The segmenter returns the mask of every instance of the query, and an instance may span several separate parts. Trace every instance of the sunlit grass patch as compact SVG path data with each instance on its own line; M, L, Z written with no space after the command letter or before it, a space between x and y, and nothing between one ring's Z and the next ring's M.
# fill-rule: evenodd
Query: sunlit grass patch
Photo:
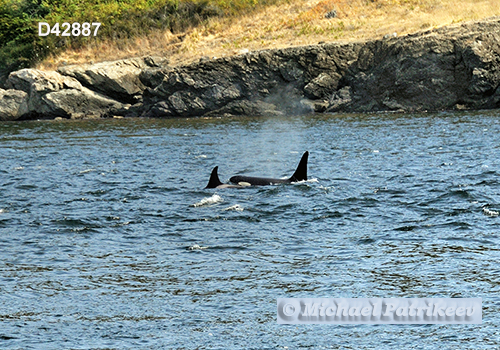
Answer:
M143 55L159 55L169 58L171 64L189 63L204 56L213 57L237 54L245 50L252 50L312 44L320 42L361 40L381 38L385 35L395 33L399 35L469 20L476 20L500 14L500 1L496 0L294 0L240 0L232 2L220 0L196 0L197 6L179 13L198 13L201 6L212 11L213 16L200 16L190 22L182 16L173 19L170 27L156 28L157 23L150 26L150 33L140 34L138 30L119 30L108 38L102 40L105 44L89 43L76 48L70 48L51 57L38 67L53 69L64 61L68 63L79 63L87 60L100 61ZM142 23L146 23L145 19L127 24L139 28ZM181 5L184 1L178 0L179 9L187 4ZM160 11L155 14L160 17L166 13ZM129 36L122 33L134 33ZM71 54L72 50L79 54Z

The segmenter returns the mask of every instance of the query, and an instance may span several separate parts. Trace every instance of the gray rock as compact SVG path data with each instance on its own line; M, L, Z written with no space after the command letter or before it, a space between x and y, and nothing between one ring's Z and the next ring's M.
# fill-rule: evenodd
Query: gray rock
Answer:
M157 103L150 107L148 111L144 113L144 117L155 118L165 118L174 117L178 114L172 111L170 106L167 102L163 101Z
M160 63L150 57L145 59L139 58L108 62L103 62L90 65L77 65L61 67L57 70L60 74L72 77L78 80L83 85L108 96L112 96L117 99L123 102L135 102L142 94L145 88L140 78L141 70L151 67L158 67Z
M207 95L203 96L206 98L212 100L216 104L226 103L233 100L237 99L241 97L241 92L237 85L232 84L226 87L216 84L214 84L209 90Z
M15 90L11 89L7 90L0 89L0 121L11 121L16 120L20 118L28 113L28 95L25 91Z
M299 80L303 77L304 72L298 65L296 61L289 61L284 63L279 66L279 70L285 81L289 82L293 82Z
M340 72L345 72L347 65L335 64L334 60L341 55L342 46L337 44L252 52L232 57L199 62L190 65L167 69L148 70L141 75L144 84L149 87L144 92L144 104L150 108L147 115L158 114L166 116L181 116L204 115L213 111L217 113L238 115L246 111L253 115L266 114L273 109L272 114L281 113L301 113L310 111L299 102L305 97L328 99L329 94L334 91L341 76ZM275 106L271 109L257 107L255 101ZM344 55L351 58L352 44ZM309 84L306 92L303 88Z
M32 69L23 69L12 73L11 73L7 81L7 84L10 88L23 91L29 94L33 93L37 93L41 94L60 90L66 88L80 89L82 87L80 83L74 79L63 76L56 72L50 71L44 71Z
M392 39L387 41L366 42L357 59L351 66L347 74L342 77L339 88L350 87L349 98L344 94L334 93L328 111L366 112L395 110L408 111L442 110L453 109L458 105L468 109L494 108L498 105L492 95L500 84L500 19L495 19L452 26Z
M330 74L326 73L322 73L309 82L304 88L305 95L310 98L317 99L326 97L331 95L336 89L340 80L341 76L335 73Z
M108 113L113 113L113 110L122 108L122 105L113 100L111 100L92 91L86 88L82 88L82 90L71 89L67 89L46 94L42 99L48 109L44 114L56 114L65 117L75 118L75 116L82 116L86 117L97 116L101 117Z
M139 78L144 86L148 87L153 89L161 84L164 79L172 69L170 68L162 68L155 67L151 68L146 68L141 71Z
M56 72L48 72L32 69L24 69L10 74L8 79L7 84L13 88L25 92L28 99L27 110L22 117L30 117L53 118L58 117L71 118L73 114L94 115L98 115L103 116L113 110L117 110L124 107L121 103L94 92L89 89L84 87L74 78L63 76Z
M496 81L490 78L489 71L483 68L472 68L472 75L470 84L468 87L468 91L474 95L478 95L491 94L496 88Z
M329 101L329 105L326 110L328 112L337 112L343 110L349 109L352 102L351 87L347 86L334 93Z
M213 116L217 117L224 116L239 116L243 115L250 116L280 116L284 114L281 111L277 110L275 105L262 101L255 101L241 100L239 101L234 101L229 103L223 107L217 110L212 111L206 114L206 116Z
M167 66L169 62L166 58L158 56L148 56L143 58L145 64L150 67L163 67Z

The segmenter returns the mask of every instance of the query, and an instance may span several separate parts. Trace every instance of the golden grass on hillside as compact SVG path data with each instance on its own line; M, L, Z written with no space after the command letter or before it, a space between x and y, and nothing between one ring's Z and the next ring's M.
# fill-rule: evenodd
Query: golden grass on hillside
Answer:
M289 0L243 16L227 18L212 18L202 25L191 29L185 33L174 35L170 31L156 32L146 37L139 37L119 42L105 42L88 46L76 51L67 51L56 57L51 57L40 64L38 68L53 69L65 62L69 64L75 63L94 62L146 55L159 55L169 58L171 64L180 64L192 62L204 56L217 57L232 55L243 52L267 48L278 48L297 45L315 44L319 42L362 40L380 38L387 34L396 33L400 35L459 22L480 19L500 15L500 1L496 0L332 0ZM328 19L324 16L334 9L337 17Z

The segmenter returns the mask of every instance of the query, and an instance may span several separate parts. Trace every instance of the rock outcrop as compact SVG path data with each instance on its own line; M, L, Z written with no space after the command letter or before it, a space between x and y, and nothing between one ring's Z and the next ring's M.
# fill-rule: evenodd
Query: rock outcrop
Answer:
M28 96L25 92L18 90L11 89L7 90L0 89L0 121L16 120L19 119L28 113Z
M500 19L452 26L404 37L366 43L358 53L358 59L349 68L330 100L328 111L340 111L363 112L398 110L403 111L444 110L459 108L478 109L499 107L500 61Z
M221 113L238 114L275 112L294 113L306 113L311 111L309 105L300 102L304 99L328 99L337 86L341 77L347 73L350 62L356 59L356 51L361 44L336 45L332 44L283 49L259 51L232 57L199 62L188 66L162 70L156 73L161 75L161 81L158 85L145 80L146 89L143 97L145 106L152 106L146 111L145 116L164 117L190 116Z
M151 67L158 67L167 61L156 57L147 57L145 58L136 58L111 62L105 62L89 65L79 65L67 66L59 68L58 72L63 75L73 77L87 87L125 103L132 103L139 102L142 98L142 94L145 88L139 77L143 69Z
M273 115L318 112L359 112L400 111L405 112L439 110L500 108L500 18L454 25L401 37L390 35L381 40L342 44L333 43L253 52L231 57L200 61L190 65L170 67L164 59L150 57L60 68L57 73L27 69L11 73L6 84L10 90L0 90L0 121L33 118L72 118L90 116L118 116L175 117L227 115Z
M22 70L11 73L7 81L7 85L14 91L19 91L26 94L27 104L23 100L19 104L19 109L23 111L18 119L37 118L54 118L58 117L67 118L81 118L87 116L104 116L107 112L124 108L122 104L114 100L105 97L87 88L83 87L79 81L73 78L62 75L56 72L48 72L31 69L22 69Z

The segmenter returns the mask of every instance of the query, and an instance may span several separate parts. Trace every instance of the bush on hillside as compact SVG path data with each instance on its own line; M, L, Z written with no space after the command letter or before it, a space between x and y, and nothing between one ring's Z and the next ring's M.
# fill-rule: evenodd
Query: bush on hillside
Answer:
M278 0L132 0L0 0L0 87L9 71L31 66L49 55L68 47L76 49L92 41L107 40L123 40L150 33L153 30L169 29L176 34L199 24L213 16L236 16L260 6L276 3ZM57 22L61 28L63 23L70 23L101 22L97 37L92 36L65 37L53 35L38 36L38 22L46 22L53 26Z

